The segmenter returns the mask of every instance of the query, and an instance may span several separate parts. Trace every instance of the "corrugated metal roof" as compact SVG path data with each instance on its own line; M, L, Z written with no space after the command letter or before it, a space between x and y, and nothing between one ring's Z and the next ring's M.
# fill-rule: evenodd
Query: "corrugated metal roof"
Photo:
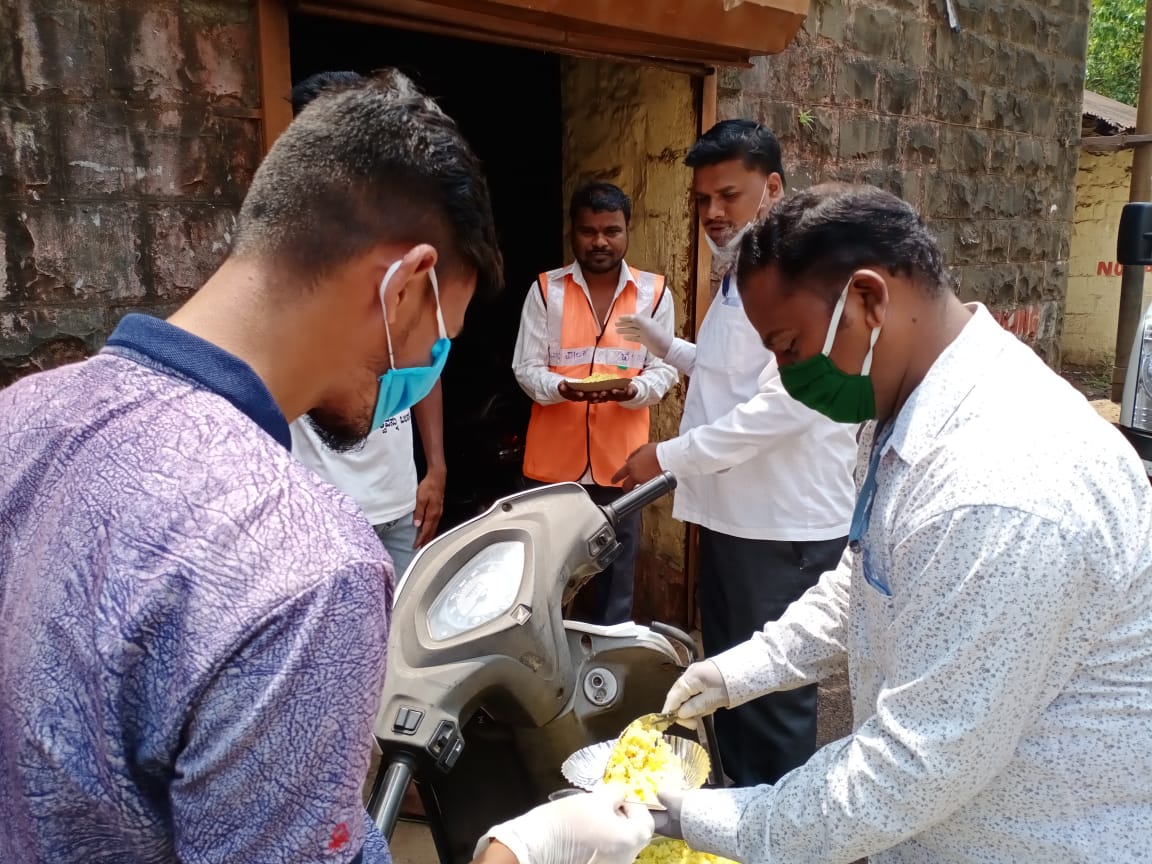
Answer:
M1084 116L1088 116L1106 123L1115 128L1116 132L1121 133L1131 132L1136 128L1137 109L1133 107L1101 95L1088 91L1084 91L1082 112Z

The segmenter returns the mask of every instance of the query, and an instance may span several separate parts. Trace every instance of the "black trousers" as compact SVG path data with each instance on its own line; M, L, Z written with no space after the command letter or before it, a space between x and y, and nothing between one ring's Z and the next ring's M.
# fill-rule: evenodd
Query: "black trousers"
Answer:
M787 607L818 581L821 574L836 567L848 539L802 542L749 540L699 528L699 592L703 643L706 655L710 657L747 640L768 622L779 618ZM806 762L816 750L817 687L813 685L771 694L731 710L720 710L715 717L716 733L725 772L738 787L775 783L783 775Z
M632 621L635 565L642 514L636 512L625 518L617 528L617 538L621 545L620 553L609 567L595 576L581 591L573 603L572 619L596 625L611 625ZM596 505L603 506L614 502L624 493L620 487L583 486ZM525 477L524 489L536 488L547 484Z

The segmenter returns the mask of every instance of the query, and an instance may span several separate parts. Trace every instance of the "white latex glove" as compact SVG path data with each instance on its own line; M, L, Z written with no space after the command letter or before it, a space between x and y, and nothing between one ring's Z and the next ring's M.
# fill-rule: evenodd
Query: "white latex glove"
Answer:
M479 856L492 841L498 841L509 848L521 864L592 864L631 864L653 836L654 824L652 815L644 805L624 803L624 789L600 791L568 796L538 807L519 817L492 828L476 847L475 856Z
M672 686L666 698L662 713L675 713L678 722L689 728L696 728L696 718L712 714L718 709L731 707L725 682L718 666L711 659L692 664Z
M662 359L666 357L673 341L672 334L664 330L653 317L630 315L621 315L615 325L616 332L625 339L644 345L650 353Z

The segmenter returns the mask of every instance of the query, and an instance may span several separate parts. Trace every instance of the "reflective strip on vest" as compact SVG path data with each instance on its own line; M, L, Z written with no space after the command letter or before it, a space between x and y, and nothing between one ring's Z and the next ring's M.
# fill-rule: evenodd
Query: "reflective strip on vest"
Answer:
M546 305L549 354L549 365L553 367L590 364L594 363L638 370L643 370L647 352L642 345L634 349L620 348L598 348L594 345L576 346L565 346L563 337L565 300L569 284L587 302L583 289L570 274L554 271L540 276ZM620 314L653 314L659 293L662 298L664 277L629 267L631 283L635 285L635 307L627 310L614 308L629 290L628 284L614 300L610 319Z
M633 350L606 347L602 348L585 347L569 349L549 349L549 366L553 367L592 364L611 366L621 369L643 370L646 357L646 349Z

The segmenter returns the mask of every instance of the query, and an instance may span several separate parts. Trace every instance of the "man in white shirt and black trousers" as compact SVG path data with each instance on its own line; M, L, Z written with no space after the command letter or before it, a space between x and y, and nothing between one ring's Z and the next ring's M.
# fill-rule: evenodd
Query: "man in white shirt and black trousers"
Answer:
M740 643L781 614L838 561L846 543L853 500L851 469L857 450L855 425L839 424L791 399L782 387L777 363L745 315L732 267L740 240L753 221L782 197L785 182L779 143L769 129L750 120L727 120L707 131L689 152L685 163L693 169L693 189L702 226L725 276L699 329L696 344L668 337L648 321L632 316L620 328L691 378L678 438L635 450L617 476L628 487L668 470L678 478L673 515L699 526L699 594L704 650L709 657ZM725 773L739 786L773 782L815 753L817 692L814 686L766 697L716 716L716 729Z

